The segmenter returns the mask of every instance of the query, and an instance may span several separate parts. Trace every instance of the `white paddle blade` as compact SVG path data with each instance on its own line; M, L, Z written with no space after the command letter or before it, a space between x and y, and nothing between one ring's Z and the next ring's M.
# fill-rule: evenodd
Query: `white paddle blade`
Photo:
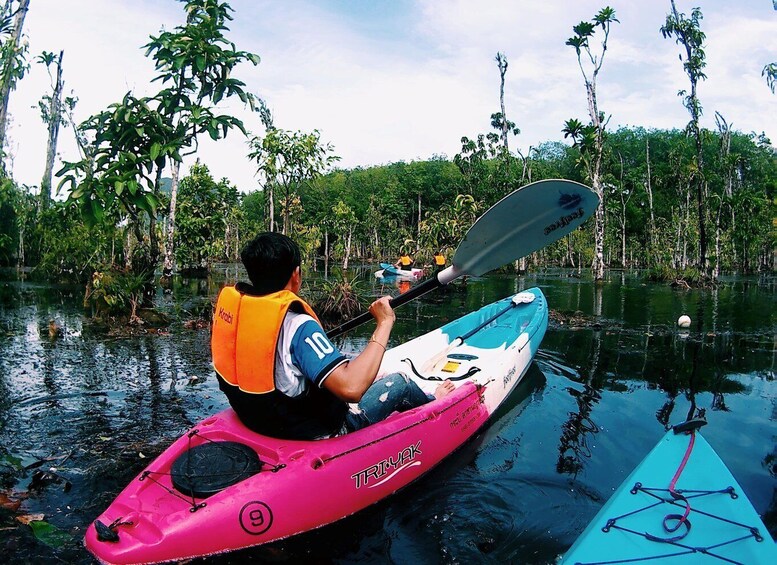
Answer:
M460 274L481 275L540 249L560 239L580 226L592 215L599 203L599 198L591 189L577 182L565 180L541 180L522 187L503 198L476 221L458 247L452 261L456 271Z

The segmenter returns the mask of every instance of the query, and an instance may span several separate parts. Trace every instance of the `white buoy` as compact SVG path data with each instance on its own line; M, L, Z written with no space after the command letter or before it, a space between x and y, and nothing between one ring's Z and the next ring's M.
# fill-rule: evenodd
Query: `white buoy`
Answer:
M688 315L683 315L678 318L677 325L681 328L689 328L691 324L691 319Z

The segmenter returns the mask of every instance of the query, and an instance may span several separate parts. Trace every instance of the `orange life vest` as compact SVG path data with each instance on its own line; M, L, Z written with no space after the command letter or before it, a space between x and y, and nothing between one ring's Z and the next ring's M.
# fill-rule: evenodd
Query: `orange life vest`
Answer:
M437 266L444 266L445 264L445 258L442 254L438 254L434 256L435 264Z
M407 267L411 265L412 264L412 260L409 256L405 255L402 255L399 260L400 262L403 267Z
M233 286L226 286L219 294L214 315L211 344L213 363L217 374L227 382L245 392L256 394L265 394L275 390L274 378L276 351L281 327L289 307L298 305L318 322L317 317L310 306L291 291L283 290L270 294L258 296L242 293Z

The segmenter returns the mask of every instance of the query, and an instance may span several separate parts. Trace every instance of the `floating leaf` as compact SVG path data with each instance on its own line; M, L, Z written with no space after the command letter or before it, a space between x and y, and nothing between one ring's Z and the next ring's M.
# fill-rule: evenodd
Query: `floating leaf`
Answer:
M13 512L17 511L21 504L21 500L14 500L10 498L4 493L0 493L0 508L7 510L13 511Z
M21 470L23 466L22 464L22 460L19 458L10 454L0 455L0 466L10 467L15 470Z
M31 527L36 538L47 545L54 547L60 547L66 544L72 540L72 536L49 523L42 520L36 520L29 522L29 527Z

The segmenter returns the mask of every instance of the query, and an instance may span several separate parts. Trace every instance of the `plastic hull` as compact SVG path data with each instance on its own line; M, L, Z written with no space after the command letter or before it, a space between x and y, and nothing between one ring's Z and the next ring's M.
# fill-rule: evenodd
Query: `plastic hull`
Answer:
M668 488L685 455L691 436L669 431L612 496L565 555L562 564L655 562L685 565L695 563L722 563L777 564L777 551L768 531L741 488L725 465L700 433L696 432L693 448L675 488L690 500L691 511L687 518L691 525L685 536L675 541L666 541L685 532L684 526L676 532L667 532L663 526L664 518L669 514L682 515L686 507L682 503L660 502L660 499L672 500ZM704 493L731 488L730 492ZM667 523L671 529L677 522L670 519ZM639 483L643 489L633 488Z
M402 270L390 264L380 263L381 269L374 274L378 278L399 278L413 280L423 277L424 270L419 268L413 268L410 270Z
M134 479L98 519L107 526L113 524L120 541L99 541L94 523L89 526L85 539L86 546L100 561L112 563L136 563L170 561L240 549L273 541L323 526L354 513L394 493L428 471L473 435L512 391L530 365L546 330L548 311L544 296L538 289L531 289L534 301L514 307L452 351L429 374L455 378L472 372L469 377L456 381L457 389L446 397L404 413L396 413L384 421L354 433L318 441L281 440L258 435L245 428L230 409L203 420L160 455L138 478ZM186 449L208 440L238 441L252 447L266 465L261 472L204 500L193 499L173 490L169 473L171 465ZM417 367L465 333L510 304L509 297L386 352L381 373L401 370L410 376L413 372L403 359L410 358ZM440 382L414 378L425 391L432 391Z

